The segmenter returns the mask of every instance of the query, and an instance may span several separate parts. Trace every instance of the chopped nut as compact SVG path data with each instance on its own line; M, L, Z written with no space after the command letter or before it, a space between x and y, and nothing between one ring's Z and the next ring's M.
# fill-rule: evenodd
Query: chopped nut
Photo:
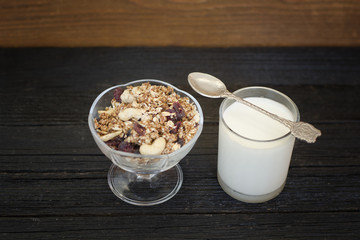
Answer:
M99 116L101 114L109 114L109 115L113 113L114 111L114 109L112 108L108 108L108 109L104 111L105 110L99 110L98 112Z
M181 145L177 143L176 143L172 146L172 150L175 151L179 149L180 149Z
M114 138L122 133L122 131L118 131L116 132L111 133L101 136L100 138L105 142L106 142Z
M133 118L133 119L138 120L140 119L142 115L142 110L140 109L132 108L129 108L122 110L118 115L121 120L126 121L127 121Z
M133 102L135 99L135 97L131 94L129 89L128 89L124 91L121 96L121 101L128 104Z
M142 92L140 88L141 87L136 86L138 87L134 87L132 90L132 94L137 98Z

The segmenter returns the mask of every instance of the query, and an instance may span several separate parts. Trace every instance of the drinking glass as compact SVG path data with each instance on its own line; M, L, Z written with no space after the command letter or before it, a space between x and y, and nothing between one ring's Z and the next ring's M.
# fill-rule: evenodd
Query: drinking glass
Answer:
M289 166L294 145L295 137L289 132L284 135L274 139L265 140L251 139L241 135L229 128L223 117L224 112L235 100L229 99L225 99L221 104L219 111L220 118L219 123L218 169L217 173L219 183L225 192L232 197L243 202L255 203L267 201L277 196L283 190L286 180ZM294 121L298 122L301 118L297 107L291 99L282 93L273 89L264 87L247 87L235 91L234 94L242 98L253 97L262 97L270 99L282 104L290 110Z
M200 105L196 99L188 93L168 83L159 80L149 79L143 79L111 87L105 90L96 98L91 107L88 118L88 124L92 135L97 145L104 155L112 161L108 174L108 184L115 195L125 202L135 205L143 206L160 204L172 198L180 189L183 181L183 174L178 162L188 154L195 144L201 133L203 128L203 113ZM191 140L179 149L169 154L159 155L144 155L136 153L131 153L115 150L111 148L101 140L96 131L94 125L94 119L99 117L98 110L103 110L110 105L114 89L120 87L124 89L129 85L138 86L146 82L155 85L162 85L172 87L176 93L183 97L188 97L192 103L194 103L200 116L200 119L197 132Z

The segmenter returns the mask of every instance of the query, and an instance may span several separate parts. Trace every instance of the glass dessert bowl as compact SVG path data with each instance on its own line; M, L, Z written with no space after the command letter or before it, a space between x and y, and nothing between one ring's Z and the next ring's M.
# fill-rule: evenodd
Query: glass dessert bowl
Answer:
M110 159L113 163L108 172L108 182L111 189L115 195L124 201L131 204L143 206L160 204L170 199L178 192L181 187L183 179L182 170L178 163L182 159L188 154L195 144L202 131L204 118L201 106L195 98L186 92L181 90L170 84L159 80L147 79L143 79L111 87L105 90L96 98L91 107L88 118L88 122L91 133L97 145L104 155ZM99 119L99 111L104 111L110 104L114 97L114 91L119 88L125 89L129 86L136 87L140 86L146 82L154 86L163 86L172 88L176 94L182 97L188 98L190 103L195 107L198 114L198 120L196 126L197 130L191 138L173 151L166 154L159 154L155 152L156 155L144 154L144 149L142 153L135 152L129 152L117 150L109 146L105 141L98 133L99 131L96 126L95 119ZM172 127L177 129L177 123Z

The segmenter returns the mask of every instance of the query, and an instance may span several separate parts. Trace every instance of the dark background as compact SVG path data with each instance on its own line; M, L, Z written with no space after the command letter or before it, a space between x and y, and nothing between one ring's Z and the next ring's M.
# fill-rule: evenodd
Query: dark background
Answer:
M0 228L2 239L151 239L345 239L357 239L360 235L359 197L360 193L359 134L360 130L359 101L360 52L358 48L115 48L21 48L17 49L0 49L1 107L0 130L1 135L0 154L1 169ZM139 207L130 205L117 198L108 187L106 174L111 163L95 145L87 125L87 115L93 101L100 92L109 86L143 78L154 78L167 81L193 94L201 104L205 117L204 130L193 150L180 163L184 173L183 186L175 197L160 205L149 207ZM249 204L236 201L223 192L216 179L218 110L221 100L204 98L193 92L187 82L187 74L193 71L208 72L224 80L231 91L250 85L263 85L282 91L293 99L300 110L302 120L312 123L322 131L322 135L314 145L297 140L295 146L286 186L281 194L273 200L259 204Z

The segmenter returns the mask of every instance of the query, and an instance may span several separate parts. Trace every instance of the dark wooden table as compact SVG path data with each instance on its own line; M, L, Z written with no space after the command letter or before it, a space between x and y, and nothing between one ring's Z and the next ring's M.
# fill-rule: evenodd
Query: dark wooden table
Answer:
M360 48L226 48L222 49L170 48L74 48L67 49L35 48L31 49L0 49L0 137L0 185L0 239L222 239L360 239ZM88 111L95 97L103 90L113 85L144 78L152 78L167 81L191 93L199 100L205 115L204 130L195 147L180 163L184 173L183 186L175 197L160 205L149 207L132 206L118 199L110 190L107 183L107 172L111 163L99 150L92 139L87 124ZM293 99L300 109L302 120L309 122L321 129L323 134L314 145L296 141L286 186L277 198L262 204L249 204L236 201L224 193L217 182L216 173L219 99L208 99L200 96L191 90L187 82L187 74L194 71L208 72L224 80L231 91L250 85L263 85L282 91Z

